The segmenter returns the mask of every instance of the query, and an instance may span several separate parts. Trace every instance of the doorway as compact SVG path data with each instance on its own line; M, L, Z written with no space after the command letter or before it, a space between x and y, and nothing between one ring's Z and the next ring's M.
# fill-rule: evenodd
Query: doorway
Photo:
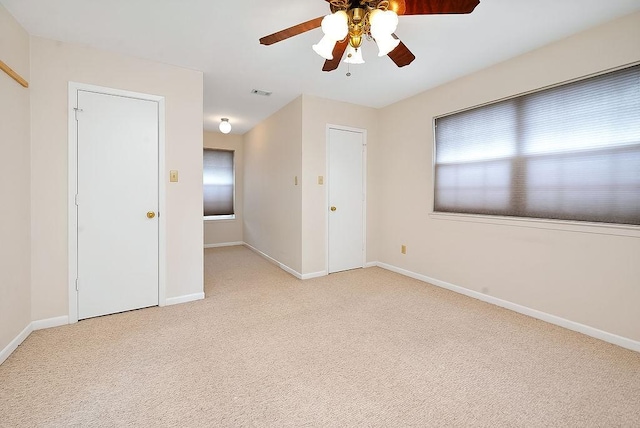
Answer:
M332 126L328 126L328 135L327 160L328 166L328 199L329 203L328 222L328 274L363 267L365 263L366 234L365 230L366 208L366 136L364 130Z
M164 234L162 181L159 174L163 169L164 135L164 101L162 97L79 84L69 84L69 159L69 302L70 322L98 316L158 305L164 302L162 242Z

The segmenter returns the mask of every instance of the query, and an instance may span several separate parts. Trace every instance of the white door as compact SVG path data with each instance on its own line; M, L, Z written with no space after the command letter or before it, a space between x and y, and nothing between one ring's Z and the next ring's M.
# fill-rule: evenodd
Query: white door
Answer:
M328 173L329 177L329 244L328 249L329 273L337 272L357 268L362 268L364 264L364 197L363 174L363 158L364 148L363 133L329 128L328 158L329 164Z
M145 307L158 305L158 254L159 248L158 197L158 141L159 111L157 102L93 92L77 90L77 153L78 157L77 184L78 318L82 319Z

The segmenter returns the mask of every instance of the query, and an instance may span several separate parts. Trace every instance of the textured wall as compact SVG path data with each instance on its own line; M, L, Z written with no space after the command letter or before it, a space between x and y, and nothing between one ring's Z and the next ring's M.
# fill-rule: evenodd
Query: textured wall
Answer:
M30 196L30 90L22 87L4 72L0 71L0 170L4 174L0 184L0 352L31 322L30 305ZM30 80L29 45L29 35L0 4L0 59L25 79Z
M31 36L32 95L32 209L34 213L32 224L32 239L36 243L32 248L32 319L44 319L68 314L67 202L68 148L68 81L164 96L166 111L166 208L167 242L166 288L167 298L203 292L202 215L202 156L203 78L200 72ZM180 182L168 183L168 170L180 170Z
M303 274L311 274L325 271L327 264L326 256L327 252L327 223L328 207L326 181L324 185L318 185L317 177L327 175L327 124L362 129L366 131L368 146L376 146L378 110L371 108L304 95L303 100L303 167L302 240ZM374 239L371 227L374 223L375 211L371 209L375 196L372 192L368 194L367 226L367 260L375 260L372 245ZM375 167L367 162L368 181L376 179L372 174Z
M593 227L552 226L523 221L481 223L444 216L431 216L433 194L432 171L433 138L432 117L444 114L631 63L640 60L640 14L637 13L555 43L444 85L381 110L379 149L370 153L378 167L374 172L378 185L373 187L376 203L376 253L380 261L423 275L480 292L635 340L640 340L640 230ZM400 255L400 244L408 245L408 255Z
M244 241L255 248L297 272L302 272L302 207L302 97L299 97L265 120L244 135ZM296 186L295 176L299 178Z

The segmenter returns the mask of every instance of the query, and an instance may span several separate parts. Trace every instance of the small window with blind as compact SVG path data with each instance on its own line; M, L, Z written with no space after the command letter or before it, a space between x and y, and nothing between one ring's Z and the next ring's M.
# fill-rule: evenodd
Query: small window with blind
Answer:
M214 149L204 149L203 162L203 186L204 214L205 220L228 219L235 219L234 204L234 151Z
M467 110L435 119L435 177L434 212L491 215L635 225L640 225L640 65L631 67Z

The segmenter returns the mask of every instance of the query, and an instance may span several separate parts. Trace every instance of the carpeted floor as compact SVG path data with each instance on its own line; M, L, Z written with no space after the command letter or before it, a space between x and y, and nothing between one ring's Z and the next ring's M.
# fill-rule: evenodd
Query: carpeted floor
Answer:
M206 300L164 308L152 308L88 320L69 326L34 332L0 368L0 427L125 426L157 427L282 426L511 426L640 427L640 354L377 268L351 271L301 282L241 246L205 251Z

